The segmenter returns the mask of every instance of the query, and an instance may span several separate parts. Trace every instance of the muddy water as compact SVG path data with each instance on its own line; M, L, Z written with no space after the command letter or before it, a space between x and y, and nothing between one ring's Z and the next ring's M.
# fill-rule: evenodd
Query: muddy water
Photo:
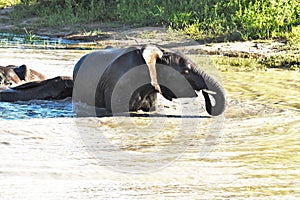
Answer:
M76 118L72 118L70 102L37 102L9 104L0 103L0 157L0 199L170 199L289 199L300 198L300 154L299 73L283 71L269 71L256 73L224 73L220 75L229 97L228 109L224 117L211 118L202 110L196 112L191 105L196 103L190 100L172 103L164 102L166 106L160 107L160 115L153 115L146 117ZM43 72L49 77L60 75L71 75L73 66L80 57L88 51L9 48L0 48L0 65L16 64L16 65L26 64L32 68ZM185 110L184 118L180 118L182 111Z

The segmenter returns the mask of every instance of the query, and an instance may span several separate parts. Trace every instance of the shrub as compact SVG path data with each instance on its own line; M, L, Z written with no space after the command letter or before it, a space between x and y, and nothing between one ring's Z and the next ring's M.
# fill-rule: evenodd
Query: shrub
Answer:
M47 17L51 23L48 25L60 25L66 23L72 23L98 21L116 21L138 26L153 25L163 25L168 26L174 29L179 29L184 31L188 34L198 37L221 37L228 35L233 35L245 39L272 38L281 37L285 37L287 33L291 32L294 27L300 25L300 4L299 0L203 0L167 0L163 1L159 0L65 0L21 0L23 5L30 6L29 11L32 14Z

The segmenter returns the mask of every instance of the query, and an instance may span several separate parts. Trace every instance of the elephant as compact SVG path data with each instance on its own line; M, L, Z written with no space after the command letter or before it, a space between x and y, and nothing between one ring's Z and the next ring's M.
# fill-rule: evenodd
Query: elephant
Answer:
M133 46L126 48L109 48L92 52L83 56L74 66L73 75L74 84L73 95L73 102L80 103L95 107L97 116L102 116L107 114L128 112L142 110L147 112L156 110L157 93L159 93L165 98L169 100L176 98L197 97L196 91L202 91L205 101L206 112L213 116L218 116L224 112L226 105L226 97L225 92L221 84L199 67L185 55L156 45L144 45L140 46ZM98 107L105 110L104 115L97 112Z
M38 81L45 80L46 78L44 75L36 71L29 68L25 65L17 66L13 65L9 65L7 66L0 66L0 85L5 88L5 86L17 85L21 83L33 81Z
M64 76L58 76L56 77L51 79L47 79L42 81L35 81L26 83L0 92L0 101L5 102L26 101L35 99L40 100L51 100L49 99L57 100L64 99L72 96L73 85L73 81L72 77Z

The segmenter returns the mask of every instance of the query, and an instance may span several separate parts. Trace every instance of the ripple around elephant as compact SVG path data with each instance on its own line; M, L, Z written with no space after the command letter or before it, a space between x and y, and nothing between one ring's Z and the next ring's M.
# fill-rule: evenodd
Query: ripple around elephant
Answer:
M217 116L224 112L226 104L226 96L223 88L217 81L185 56L179 53L153 45L147 45L143 46L136 46L123 49L118 49L110 48L93 52L82 57L77 63L74 68L73 77L74 81L73 98L74 103L80 102L96 108L94 110L98 116L111 113L119 113L138 110L149 111L155 110L156 100L157 93L161 93L166 99L171 100L174 98L193 97L197 96L196 92L201 90L204 97L206 110L210 115ZM97 108L102 108L106 111L103 113L98 113Z

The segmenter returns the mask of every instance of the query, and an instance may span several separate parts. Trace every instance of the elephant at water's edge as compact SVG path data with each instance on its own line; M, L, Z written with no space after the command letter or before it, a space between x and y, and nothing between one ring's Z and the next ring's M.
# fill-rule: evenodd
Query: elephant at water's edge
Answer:
M189 97L197 97L196 91L201 91L204 96L206 110L210 115L217 116L224 112L226 104L226 96L223 88L215 79L200 68L193 62L185 56L179 53L153 45L146 45L144 46L138 46L121 49L117 49L111 48L90 53L82 57L77 63L74 68L73 75L74 82L73 101L80 102L99 108L104 108L109 113L115 113L141 110L148 111L155 110L156 94L160 93L166 98L170 100L174 98ZM178 86L173 90L168 87L181 81L188 83L190 89L186 88L182 90ZM123 91L129 93L127 96L122 94L118 95ZM119 101L120 106L114 106ZM136 73L130 73L137 69ZM123 103L128 105L122 107ZM176 80L177 77L183 80ZM125 98L129 95L129 99Z

